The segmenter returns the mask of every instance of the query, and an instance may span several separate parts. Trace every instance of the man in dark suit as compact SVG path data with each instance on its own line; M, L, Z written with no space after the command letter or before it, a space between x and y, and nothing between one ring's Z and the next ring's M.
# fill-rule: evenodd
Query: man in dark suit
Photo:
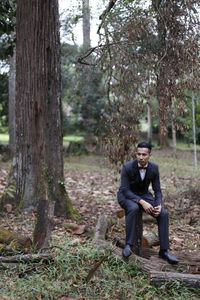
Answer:
M159 170L157 165L149 161L151 154L151 144L144 142L137 144L136 159L125 163L121 172L121 184L117 196L120 206L125 209L126 231L126 245L122 253L125 258L128 258L132 253L132 249L136 242L135 239L135 231L138 215L141 210L153 216L157 220L160 246L159 256L172 264L177 264L178 262L177 258L169 252L169 231L168 214L167 210L162 207L162 194L160 184ZM149 190L150 183L154 192L154 196Z

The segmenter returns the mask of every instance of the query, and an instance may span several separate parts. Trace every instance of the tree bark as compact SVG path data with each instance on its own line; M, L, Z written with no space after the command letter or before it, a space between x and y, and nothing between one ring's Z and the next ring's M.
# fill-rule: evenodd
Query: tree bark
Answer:
M16 255L12 256L0 257L0 263L36 263L41 261L42 260L44 262L49 262L54 260L54 258L51 254L45 253L41 253L39 254L34 254Z
M95 233L94 238L96 240L105 240L107 231L108 229L108 220L107 216L103 215L101 215L98 219L97 224L95 229Z
M64 177L63 172L63 156L62 141L61 108L60 48L59 36L58 7L57 0L32 0L28 3L24 0L17 2L17 20L16 63L16 70L17 74L16 87L16 112L17 134L17 149L16 153L17 163L17 195L23 207L36 206L40 199L48 199L56 202L55 207L56 213L66 214L66 198L63 192Z
M163 285L161 284L171 283L175 281L176 281L180 282L189 287L200 288L200 275L196 274L186 274L174 272L167 272L155 271L151 271L150 274L150 282L158 286Z
M192 121L193 133L193 137L194 153L194 165L196 169L197 167L197 152L196 137L196 126L195 111L195 102L194 91L192 91Z
M16 148L16 126L15 107L15 103L16 87L16 83L15 85L16 79L16 52L14 48L12 57L10 57L10 61L9 80L9 147L12 157L14 156Z
M53 222L54 208L54 202L51 202L45 199L39 201L37 212L37 221L34 229L33 238L33 242L37 249L47 248L49 244Z
M149 100L147 103L147 114L148 130L148 140L151 144L152 140L152 110L151 105Z
M158 47L157 58L158 58L156 74L157 74L156 91L157 98L159 106L159 146L164 147L169 146L168 139L168 135L167 120L168 122L169 98L168 82L167 73L168 73L167 68L167 63L166 58L167 50L166 39L167 31L165 21L162 16L162 8L163 0L155 1L157 0L152 0L152 4L154 9L156 13L158 40Z
M83 18L83 45L85 49L91 48L90 47L90 11L89 0L82 0L82 4Z
M36 207L39 203L39 210L42 202L45 206L42 213L38 211L38 217L34 235L36 244L41 246L41 235L45 246L50 230L50 224L48 216L51 214L52 207L55 202L55 214L66 216L70 211L70 202L64 184L63 152L62 141L61 90L60 53L59 24L58 4L57 0L31 0L27 2L26 0L17 0L16 29L16 131L17 145L16 149L17 181L17 200L23 208ZM39 224L43 224L46 228L40 226ZM36 232L39 228L40 232Z
M176 152L177 148L177 142L176 135L176 131L175 120L174 113L172 110L172 134L173 150L173 154L174 158L176 158L177 150Z

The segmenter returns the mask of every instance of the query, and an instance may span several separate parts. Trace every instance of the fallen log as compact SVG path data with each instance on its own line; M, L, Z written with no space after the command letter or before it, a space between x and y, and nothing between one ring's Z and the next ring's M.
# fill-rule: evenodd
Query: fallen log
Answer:
M46 253L40 253L38 254L27 254L23 255L5 256L0 256L0 263L36 263L41 261L46 262L54 261L54 258L52 254Z
M183 264L181 261L178 266L174 266L169 264L165 261L159 258L157 253L153 249L144 247L144 248L141 252L142 255L146 255L145 257L139 256L134 253L126 260L129 264L138 266L139 269L149 275L150 281L152 284L159 285L172 282L178 281L184 284L189 287L200 287L200 275L196 274L182 273L175 272L179 266ZM102 237L95 240L95 244L100 248L108 248L112 249L113 254L122 259L123 259L121 250L124 246L124 243L117 239L114 239L112 247L109 242L105 241L105 237L107 230L108 223L107 221L107 217L101 216L97 222L96 231L96 237ZM97 267L95 264L95 268L91 269L91 273L93 277L93 275L105 259L101 260L103 261L98 262ZM104 221L106 217L106 222ZM102 223L103 225L103 230L102 227Z
M153 284L157 286L159 286L163 284L171 283L175 281L182 283L187 286L190 287L196 288L200 288L200 275L196 274L189 274L173 272L163 272L152 270L149 275L150 281Z
M133 253L127 260L128 263L130 264L137 265L140 270L144 272L149 274L150 271L155 270L155 271L157 270L161 271L162 270L170 271L173 267L165 262L166 261L159 260L161 261L157 261L145 258L137 255ZM119 248L115 247L113 249L113 253L117 256L123 259L122 256L121 251Z
M32 241L29 237L23 236L15 232L3 229L0 229L0 245L1 243L0 249L0 253L13 252L19 251L20 252L26 253L30 252L32 245Z

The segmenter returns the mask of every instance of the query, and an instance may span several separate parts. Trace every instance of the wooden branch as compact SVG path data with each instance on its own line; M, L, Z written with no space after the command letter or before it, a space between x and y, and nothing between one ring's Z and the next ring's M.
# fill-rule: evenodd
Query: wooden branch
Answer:
M42 261L44 262L53 261L54 259L53 255L45 253L41 253L37 254L30 254L22 255L8 256L2 257L0 255L0 263L36 263Z
M85 59L91 55L96 49L102 47L102 45L97 45L99 46L92 47L88 49L86 53L77 59L77 62L81 64L93 66L94 66L96 65L89 62L84 61L84 59Z
M180 282L189 287L200 288L200 275L196 274L189 274L173 272L165 272L155 271L151 271L149 275L150 281L152 283L157 286L159 286L164 283L171 283L175 281L176 281Z
M144 248L141 254L145 256L144 258L133 253L126 261L130 264L137 265L140 270L148 274L151 283L159 286L163 283L171 283L177 281L182 283L189 287L200 288L200 274L194 274L173 272L176 270L176 266L170 265L165 261L159 258L157 254L152 249L148 248ZM105 238L108 226L108 222L107 218L103 215L99 217L96 228L94 243L97 247L102 248L108 248L112 249L113 254L122 259L122 249L125 245L118 240L119 239L114 239L112 247L109 242L105 241ZM183 261L180 261L179 266L184 267L187 263L187 273L190 269L192 271L199 270L198 265L198 256L196 263L198 268L194 269L194 261L189 260L190 256L185 254L183 257ZM87 280L89 281L90 279L105 259L105 257L92 268L88 274ZM152 241L154 244L154 236ZM188 261L184 261L187 257ZM151 237L148 241L151 242ZM143 253L147 251L149 253Z
M99 33L99 32L106 18L106 17L115 4L117 0L110 0L108 5L107 7L99 17L100 21L101 19L102 21L98 28L97 33L98 35Z

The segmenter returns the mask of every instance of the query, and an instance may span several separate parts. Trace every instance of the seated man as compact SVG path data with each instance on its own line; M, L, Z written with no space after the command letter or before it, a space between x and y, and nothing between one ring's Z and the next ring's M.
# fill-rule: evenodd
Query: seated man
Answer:
M159 256L167 261L171 264L177 264L178 260L175 256L169 253L169 233L168 214L167 210L162 207L162 195L160 186L160 182L158 166L156 164L149 162L151 154L151 144L144 142L137 144L136 159L125 163L121 172L121 184L117 196L120 206L125 210L126 232L126 245L122 253L124 258L128 258L132 253L132 248L135 244L135 231L138 213L141 209L152 216L157 219L160 247ZM152 188L154 192L154 197L148 189L150 184L152 184Z

